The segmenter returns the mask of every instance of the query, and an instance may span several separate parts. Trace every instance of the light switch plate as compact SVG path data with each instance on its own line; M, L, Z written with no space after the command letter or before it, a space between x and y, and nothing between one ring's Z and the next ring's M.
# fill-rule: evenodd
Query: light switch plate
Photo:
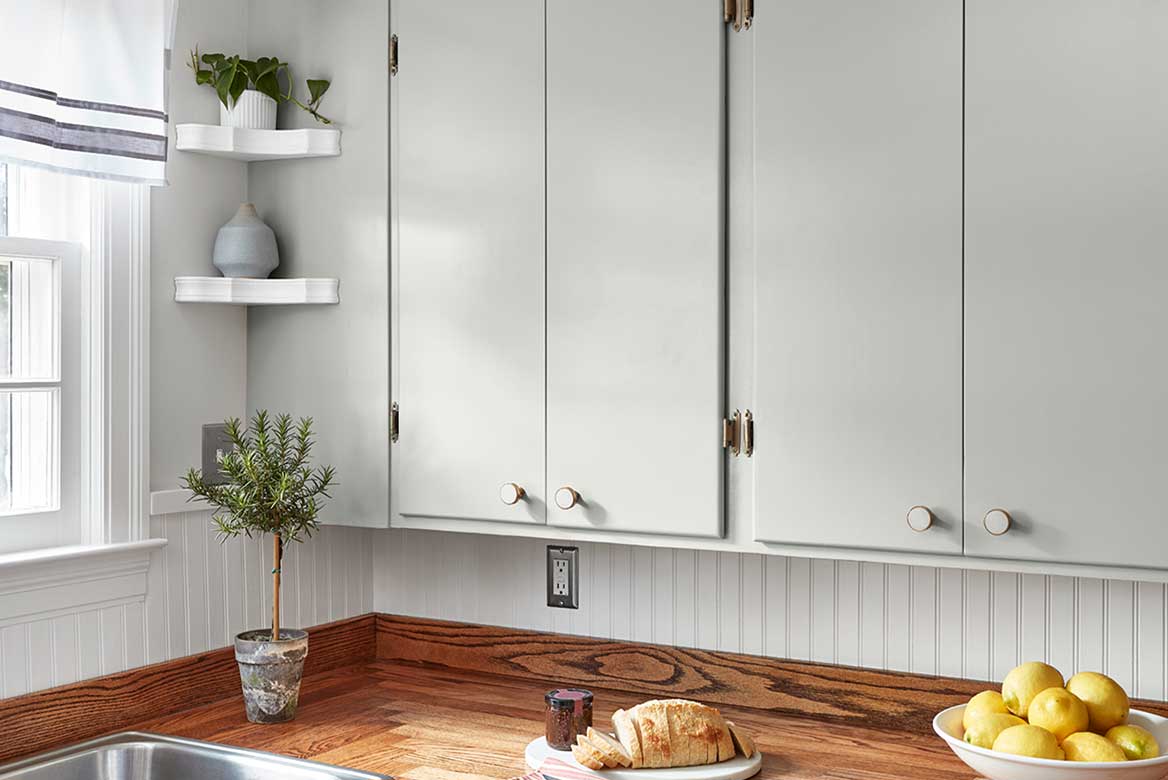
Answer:
M218 465L218 458L233 449L233 445L226 432L226 425L221 423L202 425L202 471L205 481L209 484L223 484L227 479L220 471Z
M579 555L578 548L548 545L547 550L547 603L549 607L579 609L578 595L578 567Z

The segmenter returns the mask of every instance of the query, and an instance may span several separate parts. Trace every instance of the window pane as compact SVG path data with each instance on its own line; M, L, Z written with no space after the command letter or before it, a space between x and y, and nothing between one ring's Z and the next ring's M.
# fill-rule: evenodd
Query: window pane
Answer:
M0 391L0 514L21 514L30 512L55 510L58 504L57 453L59 418L59 388L39 388L16 391Z
M0 162L0 236L4 236L8 235L8 207L7 184L7 166Z
M58 301L57 260L0 256L0 381L26 380L55 381L59 380L58 337Z

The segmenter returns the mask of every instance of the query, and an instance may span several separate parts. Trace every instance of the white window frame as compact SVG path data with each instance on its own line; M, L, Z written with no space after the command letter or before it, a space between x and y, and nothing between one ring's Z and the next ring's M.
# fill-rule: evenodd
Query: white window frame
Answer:
M51 523L47 513L0 516L0 554L56 547L110 545L148 538L149 368L149 189L145 186L47 173L8 166L9 237L0 239L1 253L60 257L62 301L61 389L61 506ZM75 403L75 423L64 412ZM77 393L66 400L67 388L75 388ZM64 375L76 371L76 384Z
M79 289L83 248L75 243L0 236L0 257L52 263L52 299L51 371L40 375L22 374L10 379L0 379L0 389L8 391L50 391L56 395L48 433L53 440L48 467L51 483L49 504L24 512L0 510L0 548L42 548L67 543L81 537L87 520L84 507L78 496L79 480L64 477L81 473L87 459L81 450L80 437L83 421L80 351ZM14 427L21 415L13 414L14 484L24 463L20 455L22 437ZM15 310L19 298L14 290L20 285L18 275L14 270L11 275L10 299ZM13 341L22 341L25 334L13 332ZM19 326L22 317L15 311L14 325Z

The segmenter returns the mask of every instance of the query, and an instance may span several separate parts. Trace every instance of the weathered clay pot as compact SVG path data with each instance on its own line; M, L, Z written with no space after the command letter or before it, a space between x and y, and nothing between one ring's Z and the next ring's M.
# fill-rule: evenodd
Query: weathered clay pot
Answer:
M304 660L308 652L308 635L306 631L294 629L281 629L279 641L270 641L271 631L264 629L243 632L235 637L235 654L239 668L248 721L256 723L278 723L292 720L296 713Z

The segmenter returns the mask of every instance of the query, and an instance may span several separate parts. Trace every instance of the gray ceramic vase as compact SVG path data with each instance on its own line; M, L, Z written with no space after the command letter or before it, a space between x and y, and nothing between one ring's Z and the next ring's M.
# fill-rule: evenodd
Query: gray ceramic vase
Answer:
M235 654L240 673L247 718L252 723L279 723L291 720L295 717L304 662L308 652L308 635L306 631L295 629L281 629L278 641L270 641L270 629L243 632L235 637Z
M226 277L253 278L267 278L279 264L277 244L274 231L258 217L255 207L252 203L243 203L232 219L220 228L214 245L213 264Z

